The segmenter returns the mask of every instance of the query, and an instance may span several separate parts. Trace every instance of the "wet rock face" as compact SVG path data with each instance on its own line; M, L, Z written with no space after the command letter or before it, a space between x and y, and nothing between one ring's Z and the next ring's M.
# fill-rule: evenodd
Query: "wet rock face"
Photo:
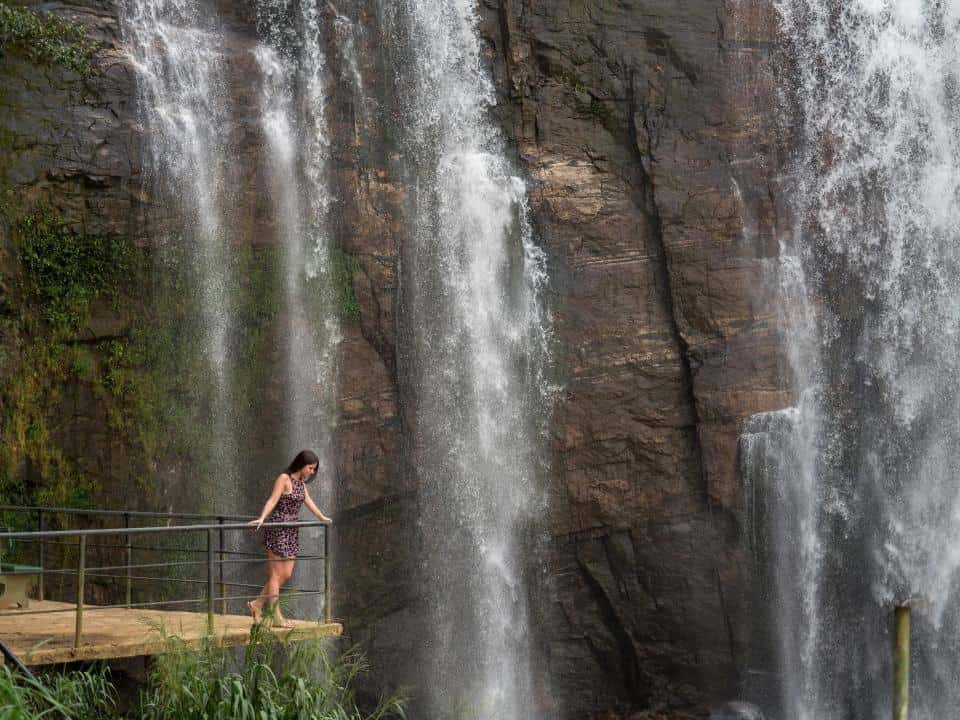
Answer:
M551 257L550 299L557 339L556 373L564 389L555 410L548 581L538 609L543 714L575 718L654 707L658 717L706 716L710 700L734 694L750 661L751 561L744 549L741 488L736 473L737 431L743 417L788 403L763 261L775 255L783 208L775 178L783 168L789 141L777 123L780 98L774 81L779 49L774 10L767 0L560 3L504 0L481 4L481 27L501 99L495 112L515 149L518 166L531 182L531 205L539 238ZM346 511L341 529L345 607L368 620L356 626L385 676L408 680L402 661L413 648L390 627L416 627L415 546L399 551L395 544L410 541L411 504L402 469L403 382L394 375L395 249L402 241L403 185L387 144L370 124L360 140L355 117L341 126L343 143L371 165L343 162L345 187L355 188L346 243L368 269L354 280L362 305L360 332L384 362L387 374L361 363L353 372L383 380L366 387L365 408L344 431L340 498ZM376 63L378 48L369 46L362 72L388 106L390 82ZM362 11L368 40L383 30ZM392 411L380 417L373 399L379 395ZM380 470L360 471L372 456ZM358 357L346 352L343 362L352 367Z
M760 709L754 705L749 703L737 701L733 701L711 711L710 716L710 720L764 720L764 716Z
M554 417L548 581L538 611L544 714L567 718L624 717L655 707L657 717L687 717L734 693L748 663L751 563L744 549L741 487L736 474L736 432L743 417L787 404L763 263L774 254L785 216L777 183L789 140L777 124L777 24L770 0L649 0L635 1L491 0L482 4L482 29L500 96L497 114L531 186L531 206L538 236L549 254L558 382L564 387ZM351 281L360 316L343 326L335 498L338 513L336 612L367 647L377 676L388 682L413 680L407 659L418 634L414 488L404 467L404 416L411 411L397 370L398 264L407 196L400 157L390 139L391 77L374 3L336 4L362 26L357 57L371 107L355 94L331 33L331 141L336 244L355 260ZM113 2L57 2L59 10L88 24L107 45L97 60L103 73L76 95L62 87L61 75L4 59L3 124L13 123L17 140L6 171L23 196L46 200L91 230L119 233L145 246L176 223L162 199L147 196L142 179L143 130L137 123L135 83L121 45ZM256 243L271 234L257 167L258 131L251 117L257 88L237 91L236 126L224 130L237 138L238 242ZM98 418L91 398L71 434L95 439L72 441L91 472L122 465L123 450L110 447L106 418ZM231 64L244 77L255 15L245 4L221 3L228 13ZM103 332L122 333L104 309Z
M552 520L550 632L543 642L559 704L571 718L584 716L592 709L664 703L688 707L736 685L748 660L750 564L742 549L741 490L736 473L736 439L739 420L755 412L782 407L788 400L778 368L780 358L762 261L775 255L779 197L774 177L783 168L786 141L777 126L776 19L771 3L760 0L615 3L506 2L488 14L486 24L503 98L504 120L534 185L532 200L542 240L551 252L559 372L566 391L556 414L556 481Z

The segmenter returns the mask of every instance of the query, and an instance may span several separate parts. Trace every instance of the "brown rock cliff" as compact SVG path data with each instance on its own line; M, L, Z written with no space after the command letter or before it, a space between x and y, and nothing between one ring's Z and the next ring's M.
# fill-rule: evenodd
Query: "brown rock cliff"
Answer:
M539 612L538 638L549 682L542 704L562 717L582 718L654 708L678 716L739 692L749 659L751 567L744 547L742 501L735 456L738 424L745 416L787 403L764 261L776 255L776 234L784 216L777 188L789 141L778 120L776 17L770 0L502 1L482 5L482 28L501 98L496 113L529 183L538 238L549 253L558 383L564 388L555 408L547 594ZM397 371L399 252L405 232L402 160L393 141L390 108L396 88L377 9L359 2L337 7L361 27L357 49L364 94L352 87L338 32L330 31L332 163L336 243L353 260L351 281L360 316L343 327L337 455L337 614L367 647L378 677L387 683L416 677L404 662L415 644L419 618L413 537L415 491L404 468L404 385ZM136 115L134 80L123 53L113 2L77 1L46 5L86 23L104 44L97 61L102 74L67 92L58 70L30 70L22 61L4 55L3 127L15 134L5 180L21 197L47 200L76 222L148 245L175 225L162 199L145 194L141 158L144 140ZM225 8L237 85L236 141L237 243L257 245L270 236L269 212L262 205L252 89L243 90L253 32L251 11L243 3ZM90 401L83 404L94 416L69 421L61 433L85 468L107 477L106 493L124 486L124 456Z

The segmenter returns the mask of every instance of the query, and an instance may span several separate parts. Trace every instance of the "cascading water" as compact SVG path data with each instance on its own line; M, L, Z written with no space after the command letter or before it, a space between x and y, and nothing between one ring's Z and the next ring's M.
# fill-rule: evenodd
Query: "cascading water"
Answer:
M133 0L123 4L122 20L137 75L140 105L150 130L149 154L153 181L175 195L184 220L181 226L194 228L189 238L184 238L189 262L199 270L198 304L202 309L202 348L216 387L211 409L216 446L211 449L216 463L225 468L236 450L230 403L230 359L227 338L231 326L226 243L223 226L224 160L222 129L227 116L225 81L221 73L220 36L218 27L207 20L201 8L190 0Z
M325 67L319 13L315 5L304 3L295 8L284 0L260 0L261 29L267 40L255 51L263 82L261 97L261 118L268 158L270 194L275 213L278 238L284 253L283 274L288 316L285 353L287 368L286 436L292 449L314 447L321 459L320 477L332 473L331 440L336 414L336 351L340 336L333 291L330 242L327 231L327 214L331 198L327 177L328 143L325 115Z
M327 214L331 197L327 173L328 141L325 114L325 66L319 11L314 3L293 4L284 0L259 0L259 24L264 43L254 51L263 82L261 94L261 120L268 158L270 195L276 219L277 239L283 249L283 282L285 290L287 323L284 349L286 372L285 438L291 454L303 448L313 448L320 459L319 478L330 480L335 469L331 442L336 421L337 379L336 355L340 334L335 298ZM301 582L309 587L321 587L322 579L310 563L300 571ZM320 531L304 531L306 543L316 542ZM322 499L314 492L316 502Z
M956 381L960 350L960 2L924 0L779 0L778 6L796 67L794 90L802 129L796 172L796 228L782 248L781 274L791 359L800 392L796 408L753 418L742 440L743 471L761 498L755 517L765 519L781 690L776 718L823 720L890 716L890 619L894 603L913 597L926 598L915 627L912 717L929 720L955 716L960 696L960 576L960 393Z
M420 481L424 585L434 633L428 640L421 692L428 718L463 712L506 720L532 718L526 551L544 506L539 489L542 436L547 413L548 322L540 296L546 278L543 255L533 241L525 185L506 159L505 143L487 114L495 100L492 83L483 67L475 6L464 0L419 0L393 4L381 14L402 25L411 55L396 67L405 137L402 165L411 189L410 235L401 256L401 381L414 409L410 461ZM331 5L290 0L257 0L257 42L252 49L258 76L257 122L262 136L268 230L283 255L277 282L283 286L283 373L287 395L281 411L288 450L311 446L319 451L328 476L333 470L330 442L335 420L338 326L334 252L330 245L329 147L325 94L330 85L322 44L332 35L340 57L341 80L351 87L361 117L370 113L356 50L361 29ZM229 347L231 294L224 227L232 207L225 199L223 170L233 151L223 129L233 108L223 73L228 65L217 51L225 45L209 3L198 0L131 0L125 12L140 81L157 176L179 191L183 228L197 228L184 238L200 277L200 322L227 416L233 379ZM213 430L216 438L232 437L225 422ZM250 39L231 37L231 53ZM236 508L250 511L250 498L242 498ZM368 129L362 117L356 132Z
M432 612L422 693L427 717L494 717L504 720L532 718L527 590L524 568L525 530L542 509L537 479L540 422L545 414L544 370L547 359L547 324L539 296L545 281L544 257L531 238L525 185L505 159L504 143L487 114L495 99L492 83L483 67L475 4L468 0L414 0L395 10L409 44L408 84L402 111L410 134L407 150L415 194L411 237L402 256L402 317L406 327L403 373L411 379L414 421L411 455L420 483L420 524L424 597Z
M235 469L236 441L231 394L231 362L228 339L231 328L231 298L228 286L228 252L224 224L224 204L227 194L224 185L225 141L222 130L229 116L221 52L222 38L218 28L195 0L130 0L121 4L123 27L137 74L140 106L149 130L150 170L154 184L175 197L182 217L180 244L187 249L186 261L196 269L201 348L213 377L215 391L210 410L214 442L211 466L223 472ZM221 495L217 499L224 511L238 511L242 500ZM212 492L206 503L215 501Z

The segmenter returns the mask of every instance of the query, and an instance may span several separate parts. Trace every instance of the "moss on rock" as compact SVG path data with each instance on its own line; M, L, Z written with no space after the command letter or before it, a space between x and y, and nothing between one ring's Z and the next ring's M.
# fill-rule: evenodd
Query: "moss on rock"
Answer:
M88 38L82 25L65 20L49 12L39 12L0 1L0 54L10 51L22 53L35 63L61 66L87 77L92 73L91 59L98 45Z
M118 279L125 272L126 256L122 244L113 239L83 233L68 226L53 209L42 207L19 213L5 205L4 226L15 251L18 269L16 276L4 278L5 304L0 331L0 343L7 350L0 359L0 418L2 422L0 449L0 496L8 502L83 506L89 503L97 484L78 471L55 436L62 423L60 416L63 389L72 378L87 371L88 351L76 343L78 332L88 320L92 301L102 296L116 296Z
M353 279L355 274L361 270L360 262L353 256L346 253L334 247L331 252L334 280L337 296L337 306L340 317L343 322L357 322L360 318L360 306L353 287Z

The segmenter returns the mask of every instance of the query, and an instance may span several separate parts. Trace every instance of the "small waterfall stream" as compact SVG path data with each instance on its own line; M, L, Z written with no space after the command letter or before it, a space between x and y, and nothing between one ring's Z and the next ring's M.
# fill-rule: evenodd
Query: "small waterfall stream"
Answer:
M296 7L284 0L259 0L259 33L266 39L254 52L262 80L260 112L266 148L270 192L278 242L283 249L282 281L285 293L286 330L283 352L286 369L286 396L283 410L285 439L291 449L312 448L321 460L317 476L332 481L335 469L332 447L336 416L337 388L337 348L341 337L334 288L327 214L332 197L327 178L328 142L325 114L325 61L319 11L309 2ZM322 577L312 564L300 572L308 587L321 587ZM319 542L320 530L303 531L307 542ZM315 501L322 501L321 492L314 492Z
M802 134L794 175L796 227L784 243L779 271L792 369L800 392L795 408L753 418L742 439L743 470L757 497L754 534L766 538L760 551L769 575L781 691L774 716L786 720L839 720L890 716L890 618L894 603L920 595L930 602L916 614L912 717L928 720L955 716L960 699L960 575L960 394L956 380L960 366L960 3L916 0L779 0L778 6L795 65L794 90Z
M396 19L410 43L410 79L401 113L407 126L410 182L416 189L411 238L403 253L402 319L406 327L406 372L411 379L414 409L413 465L421 486L419 515L424 591L430 610L431 634L423 684L428 717L494 717L504 720L532 718L526 556L529 544L523 531L543 511L537 478L540 423L546 414L544 375L547 358L547 323L539 297L546 279L543 254L533 242L524 183L509 163L501 134L486 113L495 102L494 87L482 60L476 7L471 1L416 0L401 4Z
M232 328L232 298L229 286L228 242L225 224L230 199L224 178L228 147L222 131L230 115L226 80L223 73L222 37L218 26L195 0L131 0L123 4L123 25L137 73L140 106L150 133L150 184L163 190L161 197L173 197L182 219L179 238L164 237L161 250L180 257L195 269L199 332L202 347L196 349L203 355L212 377L213 395L210 405L213 445L209 449L214 465L226 472L236 472L237 445L231 379L235 358L231 357L228 336ZM235 513L241 500L228 494L219 500ZM211 504L218 494L214 488L206 488L204 501Z

